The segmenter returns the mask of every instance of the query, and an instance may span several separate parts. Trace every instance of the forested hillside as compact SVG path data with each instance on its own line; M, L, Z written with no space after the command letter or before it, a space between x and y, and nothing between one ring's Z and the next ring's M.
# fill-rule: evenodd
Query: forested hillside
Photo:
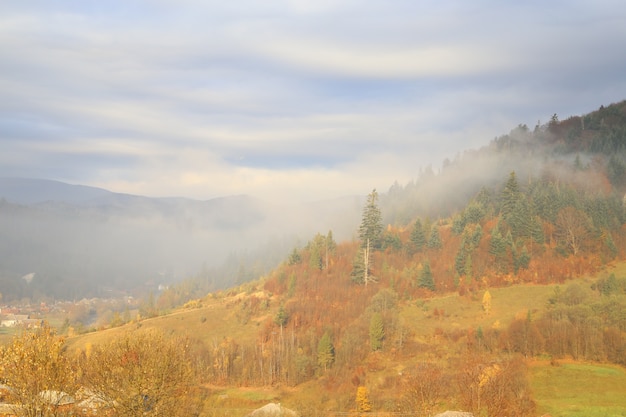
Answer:
M626 365L626 275L611 268L626 257L625 160L621 137L626 106L622 102L583 117L559 122L555 115L547 125L530 130L522 125L478 151L466 153L437 173L425 173L413 184L393 186L387 194L370 193L363 209L362 221L351 242L335 242L332 231L321 231L301 247L296 247L282 265L227 304L239 326L255 331L256 336L227 336L208 354L210 366L205 378L223 386L322 386L336 396L336 403L318 398L313 407L332 407L338 410L354 409L355 389L368 387L375 408L386 411L419 409L422 416L448 405L490 415L532 415L536 407L528 381L528 359L544 354L555 362L566 357ZM168 307L179 291L175 286L162 295L161 306ZM465 308L473 311L474 319L467 321ZM191 305L201 308L211 297ZM600 275L600 279L579 280Z
M626 233L624 132L626 103L619 103L588 115L559 122L556 116L546 125L531 130L522 125L480 150L464 154L437 173L424 173L413 184L393 186L387 193L370 192L363 206L361 220L352 240L336 240L332 230L321 230L304 244L293 248L281 265L259 279L187 302L182 310L175 307L201 288L201 277L164 290L148 316L133 318L124 326L69 338L66 353L77 372L72 386L97 386L103 381L80 366L97 369L97 358L111 358L105 375L123 371L140 376L142 363L155 363L148 350L133 348L132 335L139 329L148 344L151 336L168 346L169 335L185 347L185 391L157 394L178 397L195 406L195 414L185 408L185 415L245 415L226 410L248 400L230 398L232 388L273 390L274 395L304 416L341 415L336 413L373 411L428 416L452 408L489 416L532 416L554 411L538 401L531 369L557 368L563 363L582 360L614 366L622 376L626 355ZM141 409L142 415L158 415L150 409ZM626 407L618 404L613 410L622 413ZM145 334L157 327L163 334ZM194 392L188 385L204 388Z

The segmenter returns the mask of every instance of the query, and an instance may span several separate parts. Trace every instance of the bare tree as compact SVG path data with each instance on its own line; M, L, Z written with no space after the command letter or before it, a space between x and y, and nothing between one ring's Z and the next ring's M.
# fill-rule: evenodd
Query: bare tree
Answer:
M556 220L556 231L558 239L575 255L580 251L591 233L592 227L591 221L585 213L569 205L558 212Z

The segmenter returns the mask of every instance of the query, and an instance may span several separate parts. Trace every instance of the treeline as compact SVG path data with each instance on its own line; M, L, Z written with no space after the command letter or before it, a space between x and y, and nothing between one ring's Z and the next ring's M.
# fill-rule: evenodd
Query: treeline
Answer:
M568 182L575 178L587 183L592 188L606 189L609 185L617 195L623 196L626 191L626 100L599 109L584 116L573 116L561 121L556 114L545 124L538 124L532 129L522 123L507 134L495 138L484 148L460 152L452 160L446 159L438 170L430 166L419 168L416 179L406 184L395 184L380 198L385 222L398 226L406 224L418 217L444 218L463 208L469 199L476 195L482 187L489 189L496 187L501 178L509 172L514 171L522 178L534 177L541 172L549 172L562 182ZM597 179L605 184L596 184Z

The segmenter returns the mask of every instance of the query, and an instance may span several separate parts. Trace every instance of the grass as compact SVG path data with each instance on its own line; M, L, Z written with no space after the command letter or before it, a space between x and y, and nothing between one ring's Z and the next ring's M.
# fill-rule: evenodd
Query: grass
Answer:
M120 327L84 334L69 338L67 342L69 349L84 348L87 343L94 345L106 342L125 332L141 329L157 328L168 334L173 334L199 340L210 346L214 343L229 337L240 343L248 343L255 339L264 321L275 314L279 306L274 302L270 302L270 307L266 310L261 311L259 315L251 318L246 324L242 324L239 317L241 306L237 296L221 298L214 298L208 297L204 299L201 308L181 309L166 315L130 323Z
M545 362L539 362L531 365L531 384L538 407L539 415L549 414L553 417L603 417L626 416L626 370L618 366L583 363L564 363L554 367Z
M474 295L460 296L456 294L425 300L419 300L403 309L402 316L406 323L420 323L414 328L419 336L428 337L438 328L449 330L457 329L478 328L505 327L516 318L526 318L528 311L532 313L543 310L557 285L534 285L530 284L499 288L488 289L492 297L490 314L486 314L482 305L482 299L484 291ZM581 279L561 284L561 289L574 282L589 285L585 280ZM445 313L439 318L433 317L434 308Z

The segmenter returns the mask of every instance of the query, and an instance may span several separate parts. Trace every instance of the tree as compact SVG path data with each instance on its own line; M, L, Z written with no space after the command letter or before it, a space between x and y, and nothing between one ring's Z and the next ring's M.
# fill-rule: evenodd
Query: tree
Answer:
M516 175L513 170L509 175L509 177L501 194L501 209L504 219L508 221L510 215L514 212L515 208L522 197Z
M560 241L576 256L581 249L591 233L592 225L588 216L584 213L571 206L568 206L558 212L556 222L556 234Z
M288 265L292 266L295 265L300 264L302 260L299 252L297 248L294 247L294 248L290 254L288 260Z
M361 284L368 285L368 283L377 281L376 277L372 275L371 270L371 249L368 244L366 247L358 249L355 259L353 263L353 268L351 274L352 281Z
M21 336L14 338L11 344L0 347L0 375L4 383L11 388L12 403L17 404L12 411L18 416L33 417L59 416L58 407L67 396L66 392L72 392L75 385L75 376L70 362L64 353L64 339L56 335L47 323L35 331L24 332Z
M482 299L482 303L483 309L487 315L490 314L491 308L491 302L492 298L490 293L487 289L484 294Z
M324 257L325 261L325 268L327 271L329 267L330 257L331 255L335 254L337 245L335 241L334 240L332 230L329 230L325 239L325 253Z
M288 315L285 309L283 304L281 304L277 313L275 317L274 316L274 321L277 325L281 327L281 329L285 326L288 320Z
M423 227L420 219L419 218L415 221L413 229L410 235L410 241L412 246L412 250L419 251L424 247L426 243L426 239Z
M401 404L404 410L413 413L417 413L418 416L431 416L438 403L446 398L449 393L447 386L449 383L443 371L439 366L428 363L420 363L414 371L410 372L406 378L404 385L404 393Z
M306 247L309 253L309 264L312 269L317 269L319 270L328 269L330 264L330 256L336 252L336 242L334 241L332 231L329 231L326 237L318 232L311 241L309 241Z
M356 404L357 412L370 412L372 408L371 404L369 400L369 394L367 388L364 386L359 386L357 389L356 398L355 400Z
M154 329L125 334L103 345L95 346L84 367L84 385L101 398L110 400L110 404L119 415L131 417L149 417L186 416L190 412L183 407L188 401L189 392L194 382L188 354L189 344L187 340L167 337L161 332Z
M369 246L370 249L377 250L381 248L382 244L382 235L383 231L382 216L381 212L377 204L378 200L378 194L375 188L368 196L363 212L362 221L359 230L359 236L361 243L361 247Z
M425 261L421 272L419 278L418 287L426 288L434 292L436 288L435 285L430 266L428 261Z
M335 358L335 353L334 349L329 332L325 332L321 339L320 339L318 343L317 354L317 361L318 365L326 371L334 362Z
M428 243L428 248L434 249L438 249L442 247L442 243L438 227L434 226L433 228L432 226L430 237Z
M370 342L371 349L374 351L381 350L383 345L383 341L385 336L384 324L382 316L379 312L376 312L371 315L369 330Z

